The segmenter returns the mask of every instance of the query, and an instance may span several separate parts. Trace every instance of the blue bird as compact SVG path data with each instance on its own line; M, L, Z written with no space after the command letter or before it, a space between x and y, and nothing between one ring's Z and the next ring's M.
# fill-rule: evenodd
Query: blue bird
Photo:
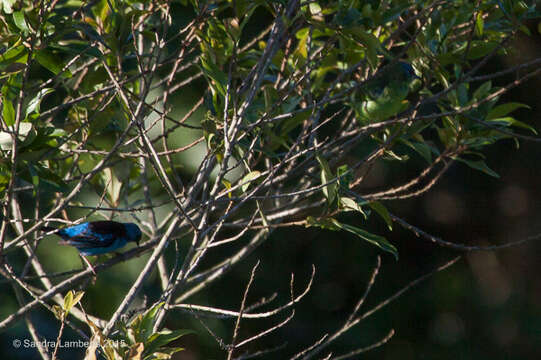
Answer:
M87 256L98 255L114 251L125 246L128 242L132 241L138 244L142 235L141 231L137 225L133 223L121 223L113 221L97 221L93 222L87 222L61 229L48 226L41 227L43 231L53 231L64 240L58 244L74 246L79 252L85 261L92 267L84 257Z

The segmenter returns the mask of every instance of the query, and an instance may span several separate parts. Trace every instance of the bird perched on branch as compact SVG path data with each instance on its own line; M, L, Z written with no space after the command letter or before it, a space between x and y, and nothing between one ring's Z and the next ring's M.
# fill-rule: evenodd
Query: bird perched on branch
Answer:
M142 235L141 231L137 225L133 223L121 223L113 221L96 221L94 222L87 222L65 228L59 229L49 226L42 227L42 231L55 231L52 233L60 236L63 240L58 244L74 246L79 252L82 258L90 267L95 275L95 272L92 266L84 256L98 255L114 251L124 246L129 242L135 242L138 244Z
M406 62L400 61L382 68L380 76L376 73L373 79L366 82L362 89L366 96L366 100L356 104L355 109L360 120L365 123L372 123L386 120L407 109L409 103L406 99L411 89L413 81L420 78L416 75L412 66Z

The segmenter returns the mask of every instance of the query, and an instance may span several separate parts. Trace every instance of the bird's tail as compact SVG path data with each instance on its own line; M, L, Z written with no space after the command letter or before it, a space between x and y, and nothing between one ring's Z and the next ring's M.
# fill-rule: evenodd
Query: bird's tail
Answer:
M42 226L41 229L42 231L47 232L59 230L55 227L49 226Z

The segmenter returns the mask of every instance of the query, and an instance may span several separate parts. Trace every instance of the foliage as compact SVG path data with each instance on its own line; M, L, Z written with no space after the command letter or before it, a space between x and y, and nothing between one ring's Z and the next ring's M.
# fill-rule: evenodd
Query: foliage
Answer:
M485 163L485 148L503 139L529 138L537 130L512 115L527 104L500 101L503 94L536 74L536 61L492 74L483 74L484 66L497 56L511 53L509 41L520 33L531 35L525 23L541 17L535 6L519 0L444 1L424 0L251 1L145 0L138 1L100 0L90 3L78 0L43 2L3 0L0 27L0 79L2 114L0 133L0 193L3 198L0 252L19 269L30 265L38 277L52 270L44 269L41 254L32 255L42 242L38 229L47 222L74 222L81 218L124 219L131 216L144 226L148 241L139 248L99 264L104 269L148 251L152 252L115 314L103 323L88 322L74 314L104 341L116 327L129 348L103 348L107 358L160 358L179 349L163 350L162 346L188 332L159 330L171 310L225 275L271 236L277 227L302 225L328 231L346 231L399 259L400 250L381 234L375 234L366 224L375 213L391 231L395 222L417 233L387 208L386 201L420 196L431 188L454 160L492 176L499 176ZM417 169L422 162L424 168L414 179L376 191L363 185L375 163L398 169L401 163ZM123 325L121 320L155 267L161 291L145 314ZM26 312L46 301L61 301L53 296L92 275L88 272L63 282L43 277L33 282L47 292L28 289L34 299ZM220 246L230 249L215 263L206 263L210 249ZM516 70L517 79L508 85L499 81L503 75ZM0 321L0 329L9 327L22 313ZM1 274L15 283L17 277L7 266ZM236 334L227 350L231 359L235 349ZM69 313L56 307L55 314Z
M162 330L158 332L153 332L153 328L156 322L158 311L164 304L160 303L146 311L145 314L139 314L126 324L121 322L118 333L110 338L105 337L97 326L90 321L89 324L98 340L107 360L138 359L145 360L170 359L173 354L184 349L177 347L166 347L167 344L187 334L193 333L191 330Z

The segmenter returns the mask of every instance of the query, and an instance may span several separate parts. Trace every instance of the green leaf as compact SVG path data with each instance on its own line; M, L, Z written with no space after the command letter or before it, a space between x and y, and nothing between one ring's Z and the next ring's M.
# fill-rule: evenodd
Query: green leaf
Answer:
M120 181L114 171L110 167L103 170L101 175L106 187L107 193L112 204L116 206L118 204L123 183Z
M157 351L163 351L161 348L164 346L177 339L188 334L196 333L192 330L187 329L169 330L166 329L159 332L152 334L148 339L145 345L145 354L149 355ZM176 349L182 350L180 347Z
M321 6L316 2L314 3L310 3L309 7L310 11L310 13L314 15L316 14L320 14L322 11Z
M35 53L35 58L38 63L56 75L57 75L61 72L64 67L64 64L60 60L58 56L56 56L50 51L46 49L42 49ZM66 69L61 76L70 78L72 75L70 71Z
M160 302L147 311L140 319L140 322L136 326L138 327L139 333L142 338L138 340L146 341L152 333L153 326L156 320L156 317L160 308L164 306L165 302Z
M483 14L480 10L477 14L475 27L476 33L478 36L482 36L483 35L484 25Z
M65 295L63 305L62 307L65 312L65 313L69 313L72 308L79 302L84 294L84 292L82 291L74 292L71 290Z
M27 54L27 50L25 46L24 45L20 45L20 42L17 42L17 44L13 46L6 51L2 54L0 56L0 65L8 65L13 63L19 60L21 60L22 57Z
M13 12L12 7L16 2L16 0L1 0L3 10L6 14L10 14Z
M71 290L64 296L63 308L66 312L70 310L68 309L71 309L73 300L73 293Z
M4 122L7 126L12 126L15 122L15 111L12 103L8 100L6 96L3 96L2 107L2 114Z
M73 306L77 305L82 298L85 293L84 291L77 291L73 297Z
M501 118L497 118L489 120L487 120L487 122L492 123L499 123L506 126L511 126L523 128L531 131L535 134L537 135L537 133L536 129L531 126L530 125L515 119L512 117L503 117Z
M61 193L66 192L68 188L65 184L61 183L62 184L45 179L40 179L40 183L45 192L50 193Z
M492 87L491 81L488 81L484 83L478 88L477 88L473 95L473 98L477 100L481 100L487 97Z
M31 99L27 106L26 110L25 119L31 114L35 112L39 114L40 112L40 106L41 102L46 95L54 91L54 89L50 88L43 88L38 92L35 97Z
M464 163L470 167L476 170L478 170L487 174L493 177L497 178L501 177L498 174L488 167L486 163L482 160L475 160L477 161L470 160L466 160L461 158L455 157L454 159L456 160Z
M303 61L303 60L307 58L308 54L307 53L307 41L309 33L309 29L307 28L303 28L297 32L295 37L299 40L297 46L294 53L296 56L295 55L295 60Z
M347 224L343 224L334 219L332 219L335 225L340 228L356 235L366 241L374 245L375 245L381 249L394 255L395 259L398 260L398 252L395 246L388 242L386 238L382 236L376 235L356 227Z
M381 203L377 201L375 201L368 203L368 205L381 216L386 223L390 231L391 229L392 231L392 220L390 215L386 207L381 204Z
M495 41L484 41L478 40L480 41L472 41L469 53L467 55L468 60L475 60L481 58L490 53L499 46L499 43Z
M377 60L378 53L385 53L382 47L380 41L371 33L362 31L356 32L356 34L361 42L365 45L366 49L367 60L373 68L376 68L378 63L378 58Z
M393 161L406 161L410 158L409 157L406 153L406 155L399 155L394 152L395 151L389 150L385 150L384 153L383 159Z
M369 218L368 217L367 213L363 210L360 204L353 199L346 197L340 197L340 204L342 208L346 211L356 211L362 214L365 219Z
M464 83L460 83L457 89L457 95L458 105L462 107L466 105L468 102L468 89L466 84Z
M256 179L261 176L261 172L259 171L252 171L244 176L241 181L241 189L243 193L247 191L247 190L253 183L252 179L253 180Z
M516 102L510 102L508 103L507 103L495 106L494 108L490 110L487 116L487 120L491 120L497 118L503 117L517 109L522 108L532 109L528 105Z
M338 185L336 182L330 183L335 177L332 173L329 166L327 161L322 157L316 154L316 158L319 163L321 167L321 180L322 184L327 184L322 190L324 195L328 201L329 204L333 203L337 195L338 191Z
M232 183L225 179L222 179L222 183L227 190L230 190L232 187ZM230 191L228 194L229 199L230 198L232 197L232 193Z
M89 46L88 42L73 40L67 41L61 45L57 44L50 44L48 48L59 50L67 53L79 55L79 54L83 54L91 56L100 59L104 56L103 55L99 48L94 46Z
M351 171L348 166L349 165L342 165L337 168L338 185L343 189L349 189L349 185L353 180L353 175Z
M398 252L395 246L388 242L385 237L373 234L361 229L351 225L343 224L333 218L327 218L319 220L310 216L306 218L306 227L318 227L329 230L333 231L344 230L352 233L366 241L380 248L381 249L394 255L397 260L398 258Z
M208 61L202 57L201 60L201 68L204 74L207 75L210 79L214 80L214 84L216 85L216 89L222 96L226 97L226 89L228 80L227 76L224 72L219 69L217 65L210 61Z
M21 179L32 182L35 192L37 185L42 189L43 193L52 193L56 192L61 193L67 190L67 186L60 177L50 170L41 166L37 161L42 158L44 154L48 151L47 148L35 151L25 151L20 154L20 158L25 161L28 166L30 178L24 173L21 174ZM20 123L24 125L28 123Z
M25 14L21 11L15 11L13 14L13 19L16 26L26 34L28 33L30 29L29 28L27 24L24 15Z
M430 146L425 143L409 141L410 140L400 139L401 143L402 142L422 156L428 163L432 163L432 151Z
M306 227L318 227L324 229L333 231L337 231L341 229L335 225L332 220L334 220L333 218L329 218L317 219L309 215L306 219Z
M151 357L147 357L143 360L169 360L172 358L172 354L184 350L184 348L177 347L175 348L163 348L158 352L154 352Z

